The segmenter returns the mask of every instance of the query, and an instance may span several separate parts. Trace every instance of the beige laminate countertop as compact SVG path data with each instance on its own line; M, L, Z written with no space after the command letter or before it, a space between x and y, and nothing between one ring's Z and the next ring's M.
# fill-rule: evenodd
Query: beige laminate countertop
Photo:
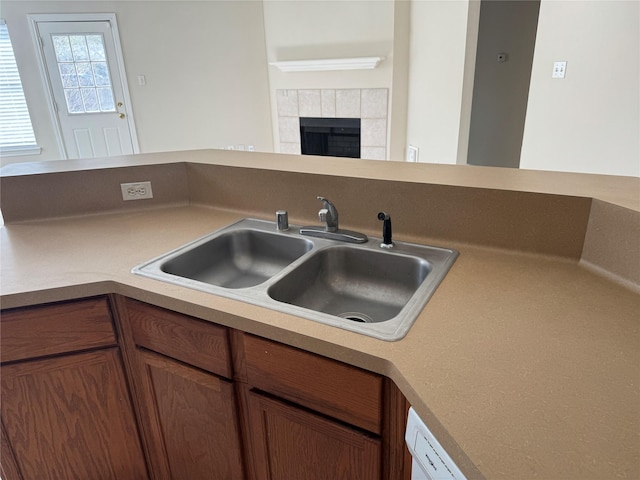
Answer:
M2 210L8 224L0 228L0 297L2 309L114 292L259 335L386 375L393 380L469 478L566 480L640 477L640 179L468 167L322 159L321 173L316 173L319 159L285 155L214 151L194 151L86 161L46 162L5 167L0 171ZM378 237L377 209L391 208L396 238L458 249L461 255L403 340L386 342L245 303L133 275L134 266L247 216L272 220L275 209L288 208L291 223L308 223L318 208L317 193L336 200L344 226ZM119 183L151 179L155 198L147 203L121 202Z
M143 211L47 220L4 226L0 231L2 272L1 285L3 308L104 293L119 293L278 340L387 375L394 380L427 423L451 445L454 441L487 479L569 479L638 478L640 474L639 444L640 404L638 382L640 375L639 295L568 260L461 245L446 245L460 249L461 256L403 341L386 342L239 302L136 276L129 271L135 265L239 219L238 213L202 206L185 206Z

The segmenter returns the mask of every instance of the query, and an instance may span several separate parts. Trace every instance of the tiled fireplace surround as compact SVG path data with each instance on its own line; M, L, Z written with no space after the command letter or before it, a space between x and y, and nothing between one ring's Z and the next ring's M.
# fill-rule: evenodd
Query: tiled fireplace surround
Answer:
M361 159L387 160L387 144L388 88L379 89L300 89L276 90L277 104L280 153L301 154L299 117L348 118L361 118Z

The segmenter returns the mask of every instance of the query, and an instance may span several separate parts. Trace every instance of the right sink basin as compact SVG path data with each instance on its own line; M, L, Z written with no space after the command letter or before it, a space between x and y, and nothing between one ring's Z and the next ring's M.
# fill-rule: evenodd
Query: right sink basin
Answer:
M268 289L268 295L274 300L345 319L352 322L373 323L388 321L398 315L422 284L432 270L432 265L423 258L386 251L355 248L347 246L332 246L319 251L279 280Z
M403 338L411 327L457 258L458 252L454 250L396 241L394 249L380 249L380 240L370 239L366 243L357 245L332 242L308 254L304 261L298 262L282 272L267 285L266 292L269 298L279 303L279 310L384 340L393 341Z

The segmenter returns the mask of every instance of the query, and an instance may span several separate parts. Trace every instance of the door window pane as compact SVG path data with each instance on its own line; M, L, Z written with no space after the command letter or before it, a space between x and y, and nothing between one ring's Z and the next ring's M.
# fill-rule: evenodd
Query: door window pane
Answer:
M91 87L95 85L93 77L93 73L89 62L79 62L75 64L78 76L79 84L82 87Z
M84 104L84 108L86 112L99 112L100 110L96 89L92 88L82 88L81 90L83 102Z
M64 63L59 63L58 65L63 86L63 88L74 88L78 87L78 80L76 70L74 64Z
M68 112L72 114L87 113L114 112L116 111L114 98L104 44L103 36L98 34L88 35L52 35L52 39L61 80L64 89Z
M93 74L95 81L96 86L110 86L110 81L109 74L106 62L92 62L93 70Z
M101 111L115 111L115 103L112 91L110 88L98 88L97 90L100 106Z
M73 35L68 37L70 41L74 59L76 61L85 61L89 60L89 56L85 36L79 35Z
M86 39L89 52L89 56L91 61L106 61L106 55L101 35L87 35Z
M54 36L53 39L56 55L58 62L73 62L73 57L68 36Z
M85 113L84 105L83 104L79 89L64 89L67 106L69 113Z

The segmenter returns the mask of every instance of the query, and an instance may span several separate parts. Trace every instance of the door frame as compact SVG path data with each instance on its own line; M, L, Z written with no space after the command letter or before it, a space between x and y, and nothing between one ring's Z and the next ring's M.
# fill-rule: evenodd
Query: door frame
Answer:
M71 22L106 21L110 24L115 45L116 62L120 72L120 82L123 94L125 105L127 105L129 130L134 154L140 153L133 112L133 107L130 96L116 17L116 13L81 13L77 14L33 14L27 15L36 53L39 71L43 84L48 107L61 159L68 159L61 126L57 112L58 108L55 103L52 89L45 61L43 49L38 27L39 22Z

